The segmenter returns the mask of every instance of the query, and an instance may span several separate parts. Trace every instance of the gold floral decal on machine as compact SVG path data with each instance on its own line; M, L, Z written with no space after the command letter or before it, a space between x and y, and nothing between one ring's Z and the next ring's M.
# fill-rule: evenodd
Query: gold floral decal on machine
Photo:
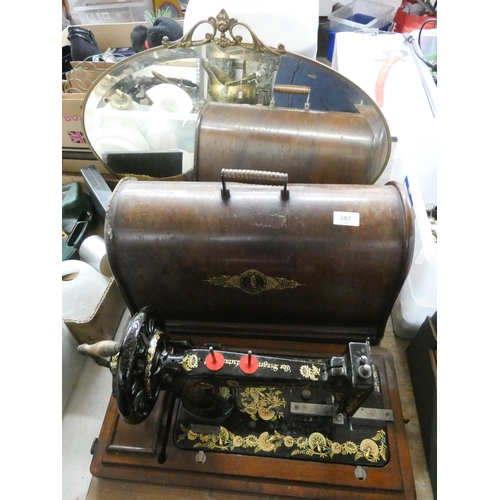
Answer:
M184 369L185 370L189 372L198 367L198 358L196 354L190 354L186 356L185 356L180 363Z
M213 277L205 281L212 285L239 289L249 294L255 295L265 291L290 289L305 285L292 280L284 278L274 277L267 276L258 270L250 269L239 275L223 275L219 277Z
M148 394L152 394L152 385L151 380L153 368L153 365L157 351L157 346L160 339L164 332L157 330L151 340L150 345L147 352L147 361L145 369L145 375L146 390Z
M257 421L259 416L262 420L269 421L274 421L284 416L283 410L286 405L286 400L281 396L282 391L278 389L259 387L249 387L240 393L241 403L242 407L240 411L249 415L252 420Z
M255 453L260 452L275 452L282 446L291 450L290 456L299 455L315 456L319 458L332 459L336 455L354 455L354 460L364 459L373 463L386 459L387 448L385 431L380 429L373 437L364 439L358 444L352 441L341 443L329 439L319 432L314 432L307 436L302 436L295 438L289 435L284 435L276 431L272 433L266 431L259 435L251 434L244 437L231 432L222 426L218 434L199 433L191 430L180 424L181 432L177 439L177 443L187 439L193 442L192 448L198 448L202 447L210 450L233 451L237 452L241 449L251 450Z
M308 365L304 365L300 367L300 374L305 378L307 378L314 381L317 381L321 372L319 368L313 365L309 366Z

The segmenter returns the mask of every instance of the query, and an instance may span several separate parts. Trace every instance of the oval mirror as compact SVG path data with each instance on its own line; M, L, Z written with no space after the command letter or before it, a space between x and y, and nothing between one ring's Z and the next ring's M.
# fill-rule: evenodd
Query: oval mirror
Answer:
M94 153L116 177L133 176L143 179L218 181L222 168L245 168L289 173L289 182L371 184L380 177L389 159L391 147L390 134L386 120L375 102L361 89L337 72L321 63L286 51L282 46L275 49L265 46L247 26L229 18L224 10L218 16L198 23L180 40L133 55L109 68L91 87L84 102L83 122L85 134ZM253 44L243 43L239 36L231 37L235 25L244 26L251 33ZM192 41L192 35L199 26L207 24L206 40Z

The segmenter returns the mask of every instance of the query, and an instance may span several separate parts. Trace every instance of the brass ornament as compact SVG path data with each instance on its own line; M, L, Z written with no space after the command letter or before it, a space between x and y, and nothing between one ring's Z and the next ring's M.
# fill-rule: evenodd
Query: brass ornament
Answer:
M204 68L208 75L210 83L208 89L209 95L217 102L233 103L237 102L243 104L257 104L257 92L256 73L243 78L234 80L221 69L214 65L206 65Z
M275 290L293 289L299 286L305 286L293 280L283 278L267 276L255 269L250 269L239 275L223 275L219 277L213 277L205 281L212 285L239 289L249 294L254 295L259 294L266 291Z
M237 19L229 17L226 11L223 8L216 17L210 17L206 20L199 21L179 40L172 42L167 40L161 43L168 49L181 48L189 48L203 45L211 43L222 48L236 46L253 50L264 54L277 55L283 55L286 51L284 45L279 44L277 48L271 48L265 45L245 23L239 23ZM193 41L192 37L197 28L205 23L212 27L212 33L206 33L204 40ZM242 42L242 37L238 35L233 35L233 29L237 26L242 26L248 30L253 40L251 44ZM217 32L220 32L220 37L216 38ZM230 38L226 35L229 34Z

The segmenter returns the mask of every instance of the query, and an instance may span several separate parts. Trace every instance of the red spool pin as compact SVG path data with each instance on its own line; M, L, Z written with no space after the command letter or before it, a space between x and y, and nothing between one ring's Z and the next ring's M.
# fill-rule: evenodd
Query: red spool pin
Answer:
M240 369L246 374L251 374L257 371L259 364L258 359L254 356L253 356L251 351L248 351L248 354L244 356L240 359Z
M205 364L207 368L213 371L216 371L222 368L224 364L224 357L222 353L214 351L213 347L209 347L209 353L205 359Z

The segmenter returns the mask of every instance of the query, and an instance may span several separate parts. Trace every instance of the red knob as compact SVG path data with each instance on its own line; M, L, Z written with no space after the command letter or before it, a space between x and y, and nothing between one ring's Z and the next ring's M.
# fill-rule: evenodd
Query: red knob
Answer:
M214 351L213 347L209 347L209 353L205 359L205 364L207 368L213 371L216 371L222 368L224 364L224 357L222 353Z
M248 354L244 356L240 359L240 369L246 374L251 374L257 371L257 370L259 366L258 359L254 356L253 356L251 351L248 351Z

